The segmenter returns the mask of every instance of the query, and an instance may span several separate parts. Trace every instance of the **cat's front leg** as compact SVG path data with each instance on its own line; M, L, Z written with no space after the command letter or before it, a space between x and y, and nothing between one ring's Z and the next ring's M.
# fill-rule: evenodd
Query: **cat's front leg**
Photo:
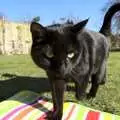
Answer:
M79 79L79 84L77 83L75 83L76 91L76 98L79 100L81 100L87 97L86 91L89 81L89 75L84 75L86 76L80 76Z
M64 96L65 82L64 80L53 80L55 81L51 80L52 93L53 105L54 109L51 115L51 113L48 113L48 118L52 120L61 120L62 119L63 109L63 102Z

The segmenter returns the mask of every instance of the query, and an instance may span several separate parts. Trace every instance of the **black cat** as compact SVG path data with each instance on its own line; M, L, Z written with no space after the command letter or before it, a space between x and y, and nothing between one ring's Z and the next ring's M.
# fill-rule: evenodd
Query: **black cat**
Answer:
M86 94L86 90L89 80L91 80L92 86L88 95L90 97L95 97L99 85L105 83L106 79L106 68L107 60L106 62L109 52L109 42L108 37L110 33L111 20L113 15L119 10L120 10L120 3L113 5L108 11L105 16L104 20L103 25L99 33L84 29L88 21L88 19L83 21L76 24L54 25L48 27L44 27L41 25L37 23L33 22L31 24L30 30L32 34L33 43L32 44L31 55L34 61L37 65L45 70L47 74L51 84L53 102L54 106L54 112L50 115L47 116L53 120L61 120L63 112L63 101L65 84L67 80L67 79L72 78L76 85L76 97L79 99L83 98Z

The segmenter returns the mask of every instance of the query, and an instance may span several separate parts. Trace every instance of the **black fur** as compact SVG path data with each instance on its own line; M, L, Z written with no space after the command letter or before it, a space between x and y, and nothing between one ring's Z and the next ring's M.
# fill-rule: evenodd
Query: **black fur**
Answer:
M47 116L52 117L52 120L61 120L63 112L63 102L64 90L67 79L71 79L75 82L76 86L76 96L79 100L86 96L86 92L85 92L88 85L89 80L91 80L92 86L88 95L88 97L95 97L98 89L99 85L105 83L106 79L106 67L109 50L108 33L110 33L111 20L114 13L120 10L120 4L116 4L109 9L105 16L104 22L102 27L99 33L84 29L88 21L88 19L81 22L77 24L65 24L61 25L61 24L44 27L38 23L32 22L30 28L32 35L33 42L31 51L31 55L34 61L37 65L45 70L47 74L51 84L52 94L54 106L54 111L52 114Z

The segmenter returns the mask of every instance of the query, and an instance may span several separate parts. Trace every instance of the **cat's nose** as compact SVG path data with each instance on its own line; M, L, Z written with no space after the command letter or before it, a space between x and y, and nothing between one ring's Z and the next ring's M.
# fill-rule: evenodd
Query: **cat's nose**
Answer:
M55 72L55 77L59 79L59 78L64 79L64 72L58 71L59 72Z
M65 62L61 61L55 61L55 64L56 68L60 68L63 64Z

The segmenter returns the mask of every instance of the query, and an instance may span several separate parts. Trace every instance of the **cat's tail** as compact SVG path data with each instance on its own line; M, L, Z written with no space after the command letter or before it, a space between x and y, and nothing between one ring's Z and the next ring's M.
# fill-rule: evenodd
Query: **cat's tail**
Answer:
M120 3L117 3L115 4L109 8L106 14L105 15L104 19L103 24L99 32L105 35L105 36L109 36L111 32L111 23L113 15L120 10Z

